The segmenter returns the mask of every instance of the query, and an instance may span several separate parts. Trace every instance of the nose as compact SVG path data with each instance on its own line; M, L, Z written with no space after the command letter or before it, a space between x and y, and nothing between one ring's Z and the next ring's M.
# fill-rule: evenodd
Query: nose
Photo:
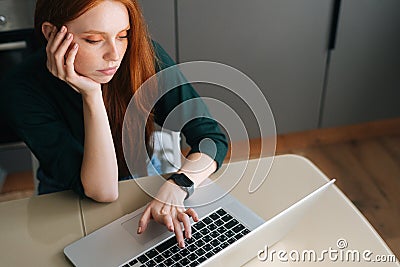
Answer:
M108 61L115 61L119 60L119 52L117 46L115 42L110 42L107 46L106 51L104 55L104 59Z

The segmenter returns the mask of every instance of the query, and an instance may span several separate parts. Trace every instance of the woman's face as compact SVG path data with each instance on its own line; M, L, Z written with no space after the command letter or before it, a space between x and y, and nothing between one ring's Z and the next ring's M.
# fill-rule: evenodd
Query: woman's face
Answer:
M103 1L102 3L89 10L78 18L66 24L68 31L72 33L74 37L74 42L80 45L75 60L75 71L81 75L88 77L99 83L106 83L110 81L120 65L123 57L127 49L128 41L128 31L130 27L129 20L129 15L127 9L122 3L114 1Z

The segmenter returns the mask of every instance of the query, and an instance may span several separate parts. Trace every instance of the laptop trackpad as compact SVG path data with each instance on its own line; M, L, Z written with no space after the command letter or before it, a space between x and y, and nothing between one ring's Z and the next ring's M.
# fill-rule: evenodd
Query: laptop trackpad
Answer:
M137 234L138 223L140 219L142 214L139 214L134 217L126 221L121 224L123 228L131 234L140 244L144 245L158 237L162 235L162 234L171 233L169 232L168 232L165 226L158 223L153 220L150 220L146 229L146 231L141 234Z

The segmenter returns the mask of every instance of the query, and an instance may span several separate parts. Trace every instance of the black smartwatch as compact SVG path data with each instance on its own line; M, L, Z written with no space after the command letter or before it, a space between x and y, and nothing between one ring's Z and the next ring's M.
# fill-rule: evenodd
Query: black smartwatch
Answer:
M188 178L185 174L181 173L174 173L176 174L172 174L168 179L168 180L172 179L175 183L177 185L183 190L187 193L187 196L184 198L186 199L190 197L194 192L194 185L193 181Z

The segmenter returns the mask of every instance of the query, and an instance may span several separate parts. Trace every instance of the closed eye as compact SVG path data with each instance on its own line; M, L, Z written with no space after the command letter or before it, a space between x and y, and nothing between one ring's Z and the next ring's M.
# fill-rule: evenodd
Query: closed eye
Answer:
M129 28L128 30L127 30L123 32L120 33L122 34L117 37L119 38L123 38L121 39L128 38L130 30Z
M87 43L91 44L95 44L101 41L102 40L94 40L88 39L84 39Z

